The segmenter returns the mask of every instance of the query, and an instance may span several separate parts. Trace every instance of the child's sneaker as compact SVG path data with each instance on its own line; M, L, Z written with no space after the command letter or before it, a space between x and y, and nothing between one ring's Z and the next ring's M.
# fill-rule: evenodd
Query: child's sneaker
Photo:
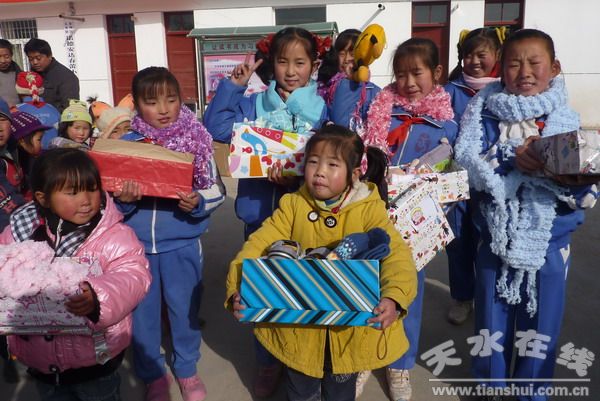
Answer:
M176 378L184 401L203 401L205 398L207 393L206 388L204 384L197 374L188 378Z
M448 321L455 325L460 325L464 323L468 318L470 314L473 309L472 301L470 300L468 301L455 301L451 308L449 309L448 316Z
M363 393L365 385L368 380L370 376L371 372L370 370L366 370L364 371L360 371L358 374L356 382L356 387L355 398L357 398Z
M259 398L267 398L274 394L277 389L283 369L283 363L278 362L271 366L258 366L257 375L255 378L253 386L254 395Z
M393 401L410 401L412 392L409 375L409 370L404 369L400 369L386 368L386 375L390 396Z
M167 374L166 374L161 377L148 384L146 392L145 401L170 401L169 389L172 382L172 378Z

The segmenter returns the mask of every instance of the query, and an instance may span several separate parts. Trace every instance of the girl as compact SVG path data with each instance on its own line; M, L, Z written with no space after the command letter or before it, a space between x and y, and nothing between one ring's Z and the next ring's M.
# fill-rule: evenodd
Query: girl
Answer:
M131 127L132 112L128 108L122 107L113 107L107 109L102 112L96 121L96 125L100 133L100 137L104 139L108 138L111 139L118 139L130 131Z
M163 299L167 307L173 350L173 369L184 401L200 401L206 397L206 388L195 372L200 356L201 333L198 316L202 291L202 277L203 261L202 248L199 238L207 229L210 215L224 200L224 188L216 171L216 166L212 157L212 141L210 135L189 109L182 104L180 87L174 75L163 67L149 67L138 72L133 78L132 91L137 112L131 123L134 133L126 139L152 142L171 150L194 154L193 191L189 193L179 192L179 200L149 197L141 198L138 186L134 183L127 183L122 190L116 193L121 209L126 216L125 222L132 227L144 245L153 280L148 294L134 312L133 338L134 362L136 374L147 386L146 401L169 399L169 387L172 380L166 373L164 356L160 351L162 339L161 330L161 308Z
M9 225L0 235L0 243L5 244L26 240L45 241L54 249L57 256L84 256L100 261L103 275L89 278L80 284L81 294L73 296L65 303L67 310L75 315L87 317L93 335L46 335L8 336L9 352L28 367L28 372L35 378L38 391L42 400L75 400L93 399L107 401L121 399L119 393L120 379L117 372L131 339L131 312L145 295L151 280L143 250L133 231L121 222L123 216L117 210L112 200L102 189L99 172L87 154L74 149L55 149L42 154L33 165L31 185L35 200L22 206L12 214Z
M221 80L214 97L211 101L204 115L204 122L215 140L226 143L230 142L234 122L260 119L266 121L268 127L305 134L314 128L319 128L326 119L327 109L323 100L317 93L317 85L311 78L317 67L317 58L326 51L320 44L321 39L302 28L290 27L281 30L270 38L264 39L256 45L264 57L252 65L245 63L234 68L231 78ZM245 238L258 229L264 220L271 215L283 194L297 189L297 181L283 178L279 166L270 170L270 179L239 179L235 206L236 214L244 223L244 234ZM254 385L254 391L258 397L266 397L274 392L281 372L281 365L257 344L258 375ZM269 87L265 92L244 97L244 93L250 77L255 70L264 82L269 82Z
M23 192L27 200L31 200L32 196L27 184L28 184L33 162L42 153L42 138L45 132L52 127L44 125L33 115L19 111L12 114L11 133L13 139L17 141L18 151L18 160L23 169L25 180Z
M505 28L480 28L472 31L462 30L458 46L458 64L449 77L450 82L445 86L446 91L450 94L456 122L459 123L467 104L474 95L487 84L500 80L499 76L500 70L498 61L502 42L504 38ZM448 213L448 219L456 238L446 247L448 259L450 293L454 302L448 312L448 319L452 324L460 325L466 321L472 310L475 274L474 267L475 251L477 240L474 236L469 210L469 202L458 202Z
M325 56L319 68L317 81L319 86L319 94L325 99L328 104L331 103L330 92L339 82L343 78L350 76L354 65L354 59L353 52L354 46L361 32L355 29L348 29L341 32L337 37L333 47Z
M238 318L244 313L239 294L242 261L246 258L257 258L264 255L270 244L279 239L290 239L299 243L303 249L333 246L348 234L367 231L375 227L381 227L389 234L391 254L382 260L380 281L382 298L374 311L378 316L369 321L381 323L382 332L370 327L346 327L300 326L276 324L257 324L254 331L257 338L268 350L288 367L288 399L292 401L321 399L321 392L324 400L355 400L357 371L384 366L399 357L408 346L401 319L415 295L416 285L415 270L410 252L389 220L385 206L375 185L359 181L360 167L364 146L358 135L340 126L331 125L320 129L307 143L306 152L305 183L298 192L286 195L281 199L280 206L249 239L231 264L227 282L227 305ZM369 151L369 169L379 167L379 171L385 171L385 156L380 153L378 159ZM325 222L333 220L338 222L332 226ZM388 347L385 354L376 351ZM317 219L309 218L312 214L318 215Z
M531 146L535 139L579 129L579 116L569 108L564 82L560 75L560 63L556 58L552 39L546 33L533 29L524 29L516 32L505 41L501 56L502 82L490 84L476 95L465 111L461 124L461 129L455 157L469 171L472 188L473 219L481 240L476 259L475 324L476 334L488 329L490 333L502 333L494 340L504 351L493 351L489 356L475 355L473 359L474 377L497 379L488 386L507 387L503 378L532 379L532 383L523 383L534 388L537 395L519 398L519 400L547 400L542 393L550 384L540 379L552 378L565 298L565 280L570 262L570 234L583 220L583 208L592 206L597 196L595 186L569 186L566 177L543 178L542 173L543 166ZM511 373L515 335L532 330L537 341L543 342L544 359L519 352Z
M77 100L71 100L69 106L62 112L58 132L59 137L52 140L51 147L75 147L80 146L89 149L89 140L92 128L92 118L84 102ZM60 140L60 138L65 138L69 141Z
M446 138L453 145L457 134L457 124L452 120L453 114L449 96L438 83L442 73L442 67L439 63L438 49L430 39L412 38L400 44L396 50L392 61L395 81L380 91L371 104L367 116L367 127L364 139L367 146L375 146L385 151L389 155L391 167L409 163L436 147L442 138ZM405 324L406 332L410 346L406 354L400 359L389 365L386 371L391 398L396 401L408 401L412 393L408 370L414 366L418 348L424 290L425 268L418 273L418 288L416 300L410 306ZM362 387L366 381L368 373L363 373L359 379L358 393L362 392Z

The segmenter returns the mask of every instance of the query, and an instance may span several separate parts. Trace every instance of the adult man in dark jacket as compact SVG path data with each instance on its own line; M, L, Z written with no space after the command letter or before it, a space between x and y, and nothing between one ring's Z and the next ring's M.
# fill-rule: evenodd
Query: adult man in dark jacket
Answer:
M19 103L19 98L15 88L16 75L21 71L20 67L12 60L13 54L13 46L7 39L0 39L0 96L12 107Z
M29 60L32 70L39 73L44 78L44 100L52 105L61 112L68 106L70 99L79 99L79 80L73 72L53 58L50 46L45 40L34 38L26 43L24 50Z

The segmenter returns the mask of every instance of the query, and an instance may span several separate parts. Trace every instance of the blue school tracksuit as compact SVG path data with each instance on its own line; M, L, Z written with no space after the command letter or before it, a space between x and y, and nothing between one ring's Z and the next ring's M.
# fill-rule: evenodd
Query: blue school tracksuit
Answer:
M447 245L446 250L448 258L450 294L453 299L459 301L468 301L473 300L475 287L475 269L474 265L477 240L470 214L470 201L462 201L455 204L446 215L456 238ZM444 88L450 95L455 116L454 120L459 124L468 103L477 92L468 86L461 75L459 78L446 84Z
M426 115L413 120L411 114L397 106L392 109L390 135L394 135L396 129L403 125L408 127L408 133L405 140L398 142L390 147L394 154L389 162L391 166L409 163L439 145L441 138L447 138L452 146L457 139L458 127L454 120L440 122ZM399 359L388 367L396 369L411 369L415 365L418 349L421 322L424 291L425 268L417 273L418 283L417 296L408 309L408 313L403 321L404 329L410 345L408 351ZM334 97L341 99L349 99L356 98L359 88L348 82L344 86L340 85ZM333 101L331 116L341 116L352 108L352 103Z
M218 179L216 184L206 189L197 191L200 195L200 202L191 213L182 212L178 207L178 200L153 197L144 197L136 203L125 203L115 202L125 217L125 223L133 228L140 241L144 244L146 256L149 260L152 277L152 283L146 296L133 312L133 338L134 362L136 374L143 382L149 383L165 375L165 358L160 351L162 335L161 324L161 306L163 297L167 307L173 346L173 370L176 377L187 378L196 374L196 366L200 356L201 331L199 325L198 314L202 292L203 255L200 237L207 229L210 215L224 200L224 189ZM134 141L144 138L139 133L131 132L121 139ZM212 162L212 175L217 178L216 165Z
M264 94L254 94L248 97L243 96L247 87L234 84L228 79L221 80L214 96L205 112L203 122L207 129L216 141L227 143L231 141L233 126L234 122L255 121L258 115L264 112L264 106L256 104ZM235 209L237 217L244 222L244 238L246 239L261 226L262 222L271 215L278 206L280 198L285 194L298 188L288 188L270 182L266 179L254 179L238 179L238 185L237 196L235 200ZM316 84L312 83L310 87L301 88L296 90L290 95L290 99L294 96L293 101L297 101L296 105L286 104L292 109L289 118L295 119L294 110L298 109L299 103L304 107L322 107L319 121L312 126L317 130L327 119L328 111L321 98L318 102L306 102L313 94L317 97ZM255 345L258 364L262 366L270 366L278 362L255 338ZM272 83L267 91L274 89L274 83ZM304 96L300 99L296 99L299 94Z
M582 203L599 197L593 186L571 186L570 191L572 206L557 200L556 215L551 228L551 237L546 253L545 263L536 274L537 288L537 313L531 318L526 310L526 279L521 287L521 303L511 306L497 295L496 284L501 272L502 263L499 257L492 253L490 246L492 239L482 209L493 201L487 193L472 191L472 209L473 222L479 233L480 240L476 256L475 317L475 334L479 335L481 329L488 329L491 335L500 331L504 335L496 342L504 348L503 353L493 350L490 356L474 356L472 360L472 369L474 377L481 378L503 379L508 378L529 379L552 378L556 359L556 350L565 303L566 278L571 259L570 254L571 233L584 221L584 211L573 207L582 208ZM544 359L538 357L517 355L512 376L511 363L518 332L526 332L533 329L547 348ZM487 153L488 149L499 140L498 119L490 113L483 111L483 125L485 134L482 154ZM496 172L504 175L515 168L513 157L499 163ZM542 396L526 397L518 398L523 401L545 401L548 397ZM499 387L507 387L507 382L491 382L488 386ZM534 388L547 387L551 383L535 382ZM509 274L509 283L514 275Z
M329 110L330 119L336 124L354 130L357 128L351 125L353 114L357 113L364 122L366 120L368 109L373 99L381 89L375 84L370 82L362 83L358 83L348 79L342 79L339 83L337 87L331 104Z

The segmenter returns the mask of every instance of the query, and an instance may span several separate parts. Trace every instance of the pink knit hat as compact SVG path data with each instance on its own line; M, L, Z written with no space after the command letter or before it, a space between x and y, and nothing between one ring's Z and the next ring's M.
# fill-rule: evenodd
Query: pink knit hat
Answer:
M22 72L18 73L16 79L15 88L18 94L24 95L28 95L32 96L34 102L39 102L39 95L43 94L44 90L43 85L43 78L36 72L29 71L27 72Z

